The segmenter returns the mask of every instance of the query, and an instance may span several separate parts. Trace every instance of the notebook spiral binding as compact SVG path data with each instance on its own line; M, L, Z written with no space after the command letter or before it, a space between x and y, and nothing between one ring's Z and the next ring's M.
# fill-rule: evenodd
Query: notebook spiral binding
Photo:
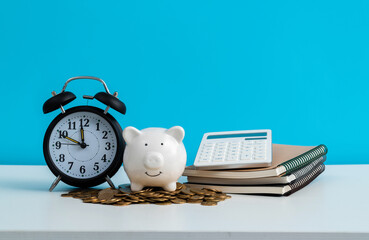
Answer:
M284 195L289 195L295 192L309 184L311 182L325 170L325 166L326 165L322 164L320 166L315 169L310 173L305 176L301 179L289 185L291 188L291 190L287 193Z
M299 170L296 171L292 173L296 178L297 179L305 175L317 166L323 163L326 159L326 157L324 156L321 157L315 160L308 165Z
M326 155L328 150L326 146L322 144L315 148L286 162L281 165L284 166L286 170L285 174L289 174L295 170L305 166L309 164L313 161L324 155Z

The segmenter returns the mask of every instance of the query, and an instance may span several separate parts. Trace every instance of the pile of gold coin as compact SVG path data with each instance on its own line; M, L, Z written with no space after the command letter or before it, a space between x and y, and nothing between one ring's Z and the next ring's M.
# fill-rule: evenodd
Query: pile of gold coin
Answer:
M129 184L120 185L118 189L107 188L102 190L94 189L80 189L71 191L60 196L65 197L71 197L81 199L84 203L103 204L119 206L124 206L134 204L152 204L161 205L180 204L187 203L200 204L204 206L215 206L219 202L231 198L231 196L214 189L191 189L182 184L177 182L177 189L174 191L165 191L161 188L151 187L147 187L140 191L133 192L130 188Z

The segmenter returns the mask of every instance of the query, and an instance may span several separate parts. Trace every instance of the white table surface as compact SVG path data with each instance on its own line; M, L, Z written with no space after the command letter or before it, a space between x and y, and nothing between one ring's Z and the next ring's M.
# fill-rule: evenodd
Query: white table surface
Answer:
M0 165L0 239L146 239L285 239L369 239L369 165L328 165L325 172L305 188L287 197L277 197L242 195L232 195L231 199L224 201L213 207L208 207L197 204L187 204L162 206L156 205L133 205L120 207L105 205L85 204L77 199L60 197L60 194L72 189L63 183L59 184L53 192L48 192L48 188L55 178L46 166L14 166ZM112 179L116 185L129 182L122 168ZM99 188L105 188L109 186L105 184Z

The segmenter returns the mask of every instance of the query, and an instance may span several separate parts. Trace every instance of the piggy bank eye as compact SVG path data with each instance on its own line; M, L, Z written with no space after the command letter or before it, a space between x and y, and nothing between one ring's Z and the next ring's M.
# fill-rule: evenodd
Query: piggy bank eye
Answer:
M146 144L145 142L145 146L148 146L147 142Z
M162 142L161 145L164 145Z

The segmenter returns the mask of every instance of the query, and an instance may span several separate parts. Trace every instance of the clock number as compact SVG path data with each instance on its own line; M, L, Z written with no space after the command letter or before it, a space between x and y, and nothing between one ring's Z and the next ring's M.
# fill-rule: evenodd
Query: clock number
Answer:
M60 162L64 162L65 160L65 155L64 154L60 154L59 156L59 160Z
M71 130L75 130L76 128L76 123L74 122L68 122L68 129Z
M105 162L107 161L106 155L105 153L101 159L104 163Z
M82 125L85 127L89 127L89 119L80 119L80 123L81 127ZM83 120L85 123L83 124Z
M68 137L68 132L66 130L64 131L59 130L59 138L63 138Z
M61 143L62 142L58 141L55 143L56 149L60 149L61 147Z
M80 168L80 173L83 174L86 172L85 167L83 164Z
M111 148L111 143L110 142L106 142L106 145L105 150L110 150Z
M69 170L71 170L74 163L72 162L68 162L68 164L70 164Z
M100 131L100 123L96 123L96 131Z
M95 161L94 168L92 168L96 171L99 170L99 166L97 165L100 163L96 162Z
M107 134L108 136L108 132L107 131L103 131L104 137L103 135L102 139L108 139Z

